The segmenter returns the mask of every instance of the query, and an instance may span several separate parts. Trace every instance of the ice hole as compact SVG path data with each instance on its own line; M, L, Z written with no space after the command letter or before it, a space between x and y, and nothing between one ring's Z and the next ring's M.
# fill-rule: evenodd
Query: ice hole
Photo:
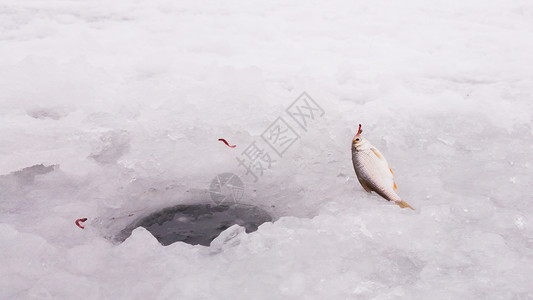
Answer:
M272 216L263 209L256 206L243 204L222 205L218 205L210 203L203 204L179 205L168 207L150 214L130 224L115 237L119 241L123 241L127 239L135 228L143 227L153 234L161 244L166 246L176 242L184 242L193 245L200 245L209 246L211 242L222 232L233 225L237 224L245 228L247 233L256 231L261 224L272 221Z

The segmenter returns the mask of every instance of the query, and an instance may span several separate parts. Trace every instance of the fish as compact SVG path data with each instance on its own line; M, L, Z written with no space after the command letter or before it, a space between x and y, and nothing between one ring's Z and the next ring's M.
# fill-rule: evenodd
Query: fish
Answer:
M360 134L362 133L361 124L359 124L359 128L357 133L353 139L351 146L353 166L359 182L368 193L374 192L389 201L393 201L402 208L410 208L414 210L414 208L401 199L397 192L397 186L394 180L394 174L383 154L366 139Z

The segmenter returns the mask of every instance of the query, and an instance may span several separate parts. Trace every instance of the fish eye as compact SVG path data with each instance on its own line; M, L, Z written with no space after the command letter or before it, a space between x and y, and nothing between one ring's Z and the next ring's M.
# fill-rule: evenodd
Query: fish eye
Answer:
M357 142L361 139L358 138L357 137L355 141Z

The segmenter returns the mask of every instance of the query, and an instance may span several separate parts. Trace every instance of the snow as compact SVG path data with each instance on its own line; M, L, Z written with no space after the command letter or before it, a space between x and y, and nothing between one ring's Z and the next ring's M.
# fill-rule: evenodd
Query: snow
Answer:
M0 299L366 299L533 299L533 196L533 139L531 90L533 86L533 4L526 0L500 1L338 1L326 3L311 1L103 1L0 1L0 283ZM238 201L266 209L277 219L248 234L239 225L228 228L208 247L177 243L164 247L145 229L139 228L122 244L110 239L133 220L163 207L204 201L212 178L225 171L239 174L245 183L245 196ZM400 196L417 210L402 209L362 190L351 166L350 142L359 123L363 124L364 135L385 155L396 175ZM255 183L236 159L252 141L269 150L261 135L280 116L289 121L301 138L280 157L270 150L275 162ZM326 112L303 130L284 112L304 91ZM74 220L87 216L84 231L74 225ZM229 148L217 139L224 138L237 148Z

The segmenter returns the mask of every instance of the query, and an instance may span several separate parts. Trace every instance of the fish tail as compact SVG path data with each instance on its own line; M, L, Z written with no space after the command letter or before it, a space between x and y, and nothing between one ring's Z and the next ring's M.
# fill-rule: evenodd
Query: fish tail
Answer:
M415 209L409 205L409 204L404 201L400 200L401 201L395 201L396 204L402 208L411 208L413 210Z

